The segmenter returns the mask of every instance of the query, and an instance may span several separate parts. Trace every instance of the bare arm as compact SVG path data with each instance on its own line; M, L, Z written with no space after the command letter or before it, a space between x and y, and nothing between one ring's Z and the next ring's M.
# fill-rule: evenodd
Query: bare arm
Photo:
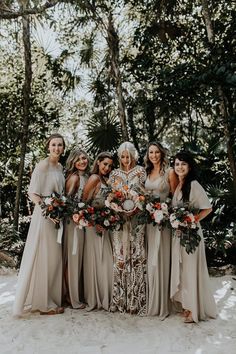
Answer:
M74 174L74 175L69 176L67 180L66 181L65 189L66 193L66 195L70 196L75 194L77 191L79 187L80 180L79 176Z
M174 170L174 169L171 168L169 172L169 176L168 176L170 187L170 188L172 195L173 195L177 186L179 182L178 178Z
M195 215L195 219L197 222L201 220L202 220L212 212L212 208L207 208L209 209L202 209L199 213Z
M100 179L98 175L94 174L90 176L87 182L84 187L83 192L82 199L83 201L87 201L91 199L94 194L95 191L97 187L100 182Z
M40 195L34 193L30 193L28 194L31 201L35 204L41 204L43 202L41 197L40 196Z

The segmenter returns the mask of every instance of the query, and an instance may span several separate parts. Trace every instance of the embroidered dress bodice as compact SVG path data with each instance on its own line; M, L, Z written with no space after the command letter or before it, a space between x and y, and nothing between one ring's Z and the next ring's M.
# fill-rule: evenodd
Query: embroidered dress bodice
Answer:
M109 178L109 182L112 186L113 187L118 189L124 185L126 185L130 187L137 185L143 185L145 181L146 177L146 173L144 168L141 166L135 166L135 167L128 171L128 172L124 171L121 169L117 169L112 171Z

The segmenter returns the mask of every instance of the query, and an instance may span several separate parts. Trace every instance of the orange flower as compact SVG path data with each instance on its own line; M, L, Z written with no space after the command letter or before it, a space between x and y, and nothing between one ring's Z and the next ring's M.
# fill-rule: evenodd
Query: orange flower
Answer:
M161 203L155 203L154 206L156 209L160 210L161 208Z
M140 202L141 201L145 201L145 197L141 195L139 197Z
M115 195L117 198L121 198L122 196L122 192L121 191L117 191L116 190Z
M123 188L125 191L128 191L129 189L128 185L124 185Z
M48 206L48 211L51 211L55 208L51 205Z
M189 216L185 216L184 221L191 223L192 221L192 220Z

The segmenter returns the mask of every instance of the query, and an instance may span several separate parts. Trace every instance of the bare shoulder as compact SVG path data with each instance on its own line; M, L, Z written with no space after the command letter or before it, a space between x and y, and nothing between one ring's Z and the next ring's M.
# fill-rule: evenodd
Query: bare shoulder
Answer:
M66 182L71 183L77 183L79 180L79 175L77 174L71 174L71 175L67 177Z
M92 174L89 178L86 184L92 186L96 186L100 181L100 177L96 174Z
M173 178L177 177L177 176L173 168L171 166L168 170L168 176L169 178Z

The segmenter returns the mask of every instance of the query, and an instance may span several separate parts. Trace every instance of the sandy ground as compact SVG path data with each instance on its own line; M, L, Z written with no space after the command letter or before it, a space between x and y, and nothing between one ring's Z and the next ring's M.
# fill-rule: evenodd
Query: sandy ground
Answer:
M42 353L52 353L83 354L87 353L118 354L131 354L135 353L154 354L180 353L197 354L236 354L236 276L227 276L211 278L211 284L217 304L219 314L217 319L195 324L183 324L180 316L172 315L162 322L156 317L147 318L100 311L88 312L84 310L73 310L68 308L63 315L49 316L41 316L37 314L29 314L21 319L14 319L11 314L17 278L15 273L0 275L0 353L27 353L31 354Z

